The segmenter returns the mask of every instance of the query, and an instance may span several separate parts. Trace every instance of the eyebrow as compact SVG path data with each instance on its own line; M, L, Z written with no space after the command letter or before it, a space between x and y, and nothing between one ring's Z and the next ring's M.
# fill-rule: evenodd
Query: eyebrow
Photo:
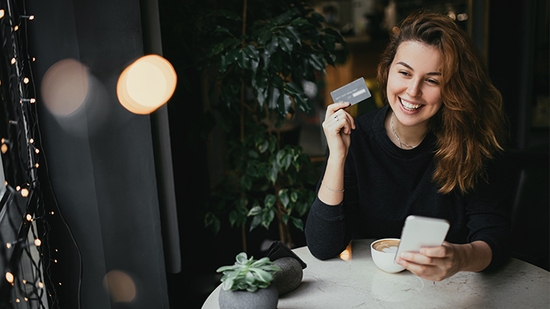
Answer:
M413 71L415 70L411 67L411 66L404 62L401 61L396 63L397 64L399 64L404 66ZM440 76L443 74L440 72L429 72L425 75L431 75L429 76L433 75Z

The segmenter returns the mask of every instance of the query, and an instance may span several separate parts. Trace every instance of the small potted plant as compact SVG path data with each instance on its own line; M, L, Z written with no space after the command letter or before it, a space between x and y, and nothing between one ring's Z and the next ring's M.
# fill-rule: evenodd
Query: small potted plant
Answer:
M252 257L248 258L246 252L241 252L236 257L236 261L234 265L220 267L216 270L223 273L221 280L222 284L219 296L219 304L221 309L254 309L258 308L267 309L276 309L278 302L278 292L276 286L271 284L274 278L274 273L280 270L280 267L276 265L267 257L257 260Z

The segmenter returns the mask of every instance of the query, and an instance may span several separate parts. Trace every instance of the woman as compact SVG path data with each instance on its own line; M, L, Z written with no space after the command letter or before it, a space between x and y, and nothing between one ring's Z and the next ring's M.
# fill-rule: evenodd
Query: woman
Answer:
M393 30L391 40L382 57L378 70L378 82L387 104L383 108L354 119L344 110L350 103L340 102L328 106L323 127L329 149L325 170L318 187L318 194L307 219L305 232L307 243L313 255L320 259L334 258L344 249L352 238L374 238L399 237L406 217L410 214L447 219L452 225L443 246L420 249L420 253L408 253L398 258L397 262L413 273L429 280L440 281L460 271L480 271L497 267L505 261L509 254L507 213L506 178L498 164L503 156L504 119L501 94L491 83L483 67L481 58L474 44L449 17L435 14L415 13L404 20L399 28Z

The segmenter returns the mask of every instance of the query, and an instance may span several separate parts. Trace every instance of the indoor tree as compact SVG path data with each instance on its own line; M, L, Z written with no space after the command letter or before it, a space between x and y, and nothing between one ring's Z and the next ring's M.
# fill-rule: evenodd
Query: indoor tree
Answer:
M203 68L210 92L209 98L213 111L217 113L219 125L224 129L227 150L224 177L212 194L205 217L206 225L218 230L222 217L227 217L232 226L240 226L243 230L243 242L246 251L245 229L253 230L260 225L268 229L275 220L278 224L280 240L290 246L292 242L289 230L289 223L303 230L302 217L307 213L314 197L318 176L312 168L310 159L300 146L285 139L292 126L292 121L298 111L309 112L313 107L304 90L304 82L317 82L327 65L332 65L347 53L344 41L338 32L324 26L324 17L316 12L303 1L288 0L278 1L240 0L211 3L214 7L201 13L196 23L197 31L197 45L204 47L197 51L199 64Z

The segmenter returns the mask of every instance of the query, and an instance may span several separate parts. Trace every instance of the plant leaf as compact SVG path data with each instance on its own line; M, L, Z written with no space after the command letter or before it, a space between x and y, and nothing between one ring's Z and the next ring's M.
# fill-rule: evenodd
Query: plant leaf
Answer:
M256 206L251 209L250 210L247 216L255 216L261 213L262 212L262 208L260 206Z
M249 231L251 231L257 227L261 222L261 216L257 215L258 216L254 216L250 225L250 227Z
M277 103L280 95L280 91L278 88L274 87L270 87L270 94L268 102L268 107L271 109L276 109L278 105Z
M289 204L290 198L288 193L288 189L281 189L279 192L279 198L284 207L287 208L288 204Z
M264 200L264 204L266 208L272 207L274 206L276 202L276 198L275 195L271 194L266 195L266 196Z
M290 54L292 51L293 46L289 38L281 36L282 37L279 37L280 46L283 51Z
M286 29L287 33L287 37L289 33L291 37L292 36L294 40L297 44L301 45L301 41L299 33L296 31L294 27L290 26L289 25Z
M283 213L282 219L285 224L287 224L290 217L289 215L285 213L284 215Z
M284 94L283 99L284 100L283 103L283 114L287 115L286 114L288 113L292 106L292 102L290 98L287 94Z
M251 267L264 267L262 266L267 265L272 264L272 263L268 257L264 257L256 261L254 261L251 265Z
M298 218L290 217L292 218L290 218L294 226L301 230L302 231L303 231L304 225L302 220Z
M269 143L267 140L263 140L258 147L258 151L261 153L263 153L268 149Z
M232 210L229 214L229 221L231 226L233 227L238 222L238 218L239 216L237 212L238 211Z
M232 279L227 279L229 280L225 280L222 284L222 289L227 291L232 289L233 287L234 280Z
M290 199L294 204L298 199L298 194L297 192L293 190L290 195Z
M224 67L224 68L233 63L237 61L238 58L240 53L240 49L233 49L228 51L223 59L222 63L222 67Z
M245 282L249 285L253 285L255 283L256 279L256 277L253 272L247 272L245 276Z
M270 210L263 213L262 216L262 225L267 229L269 229L269 227L275 216L275 211L272 209L270 209Z
M315 69L319 71L324 71L325 67L325 65L324 61L322 57L316 54L311 54L309 58L309 62L313 67Z
M272 35L271 31L267 30L266 31L262 31L258 37L258 42L260 46L264 46L270 39L271 41Z
M249 286L247 289L246 287L246 291L250 292L254 292L258 290L258 287L254 286Z
M267 175L266 176L269 181L273 184L275 184L277 180L279 171L278 165L275 161L271 166L271 167L268 171Z
M236 263L239 264L244 264L249 260L246 253L244 252L240 252L236 257Z
M278 45L279 47L279 42L277 37L272 37L272 40L268 44L266 47L267 55L272 56L270 55L274 54L277 49Z
M268 283L266 282L271 282L273 279L273 275L270 273L261 269L257 268L251 268L250 271L257 276L255 277L259 279L259 280Z

